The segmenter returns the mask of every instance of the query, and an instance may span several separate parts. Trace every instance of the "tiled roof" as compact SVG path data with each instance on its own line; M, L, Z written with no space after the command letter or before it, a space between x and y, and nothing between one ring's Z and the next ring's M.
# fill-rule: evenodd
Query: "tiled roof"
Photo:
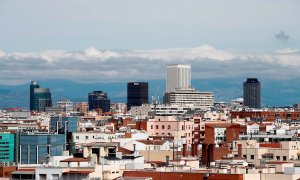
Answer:
M148 140L144 139L146 140L137 140L138 142L148 145L162 145L167 141L161 140Z
M59 162L89 162L89 160L85 158L70 158L62 160Z
M122 147L118 147L117 153L118 152L122 152L123 155L131 154L135 153L134 152L128 149Z

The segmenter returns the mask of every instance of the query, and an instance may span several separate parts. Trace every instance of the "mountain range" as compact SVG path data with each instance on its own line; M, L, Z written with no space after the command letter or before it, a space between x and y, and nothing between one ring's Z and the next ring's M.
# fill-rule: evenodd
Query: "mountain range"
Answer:
M74 102L83 101L87 101L88 93L96 90L100 90L108 93L108 95L112 102L126 102L127 86L127 82L115 82L93 83L81 83L73 81L60 79L58 80L43 80L39 81L40 86L46 88L50 88L54 104L61 98L65 98ZM262 96L262 106L290 106L297 103L300 103L300 79L284 80L260 79ZM216 102L221 101L229 102L233 99L242 97L243 93L243 81L246 79L240 78L226 78L222 79L196 79L192 80L192 86L199 91L205 91L214 92ZM29 83L18 85L0 85L0 109L11 107L20 107L24 109L29 109ZM159 97L161 102L164 90L165 90L165 80L149 80L149 91L149 99L151 102L151 97L154 96Z

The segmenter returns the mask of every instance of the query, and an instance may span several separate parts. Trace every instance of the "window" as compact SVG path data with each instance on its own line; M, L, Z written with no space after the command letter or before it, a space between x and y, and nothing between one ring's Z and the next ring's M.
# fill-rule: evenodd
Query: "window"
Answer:
M153 125L151 125L151 129L153 129Z
M79 138L79 136L76 136L77 141Z
M156 129L159 129L159 127L160 126L156 125Z
M254 155L251 155L251 159L254 159Z
M287 159L287 157L285 156L283 156L283 161L286 161Z
M41 180L46 180L46 174L41 174L39 175L40 179Z
M243 155L243 158L246 159L247 159L247 155Z
M162 125L162 129L165 129L165 127L166 126Z
M89 139L89 137L87 136L84 137L87 139Z
M59 174L52 174L52 179L55 180L59 180Z
M276 156L276 160L280 160L280 156Z
M182 130L184 130L184 125L182 125Z
M168 129L171 129L171 127L172 126L168 125Z

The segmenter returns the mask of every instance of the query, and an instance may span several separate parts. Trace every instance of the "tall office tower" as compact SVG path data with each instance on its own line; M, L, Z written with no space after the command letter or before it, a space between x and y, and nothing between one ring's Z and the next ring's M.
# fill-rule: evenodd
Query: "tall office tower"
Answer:
M260 83L257 78L247 78L246 82L243 83L243 87L244 93L243 92L244 102L244 106L248 106L250 108L261 108L261 88Z
M166 92L172 92L176 90L177 89L189 89L191 86L191 66L189 65L171 64L173 65L167 65L166 68Z
M108 98L107 93L105 93L101 91L94 91L88 94L88 98L89 110L94 110L100 108L101 108L103 112L109 112L110 110L110 100Z
M45 111L46 106L47 107L51 107L52 105L51 93L49 89L47 88L40 88L39 84L35 81L32 81L30 87L30 110L33 111Z
M31 81L30 90L30 109L31 111L34 110L34 103L35 105L34 100L34 90L35 88L39 88L40 87L37 81Z
M146 82L129 82L127 85L127 110L130 110L131 108L131 106L140 106L143 104L147 104L148 102L148 83Z

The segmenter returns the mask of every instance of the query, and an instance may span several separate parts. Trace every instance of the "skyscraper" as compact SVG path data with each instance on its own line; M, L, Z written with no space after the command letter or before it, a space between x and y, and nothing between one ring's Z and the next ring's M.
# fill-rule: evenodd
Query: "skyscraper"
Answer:
M37 81L31 81L30 90L30 109L31 111L34 110L34 103L35 105L34 98L34 90L35 88L39 88L40 87Z
M127 110L130 110L131 108L131 106L140 106L143 104L147 104L148 102L148 83L146 82L129 82L127 85Z
M88 98L89 110L94 110L100 108L101 108L103 112L109 112L110 110L110 100L108 98L107 93L105 93L101 91L94 91L90 93L89 92Z
M260 83L257 78L247 78L246 82L243 83L243 88L244 106L248 106L250 108L261 108L261 97Z
M37 81L32 81L30 87L30 110L33 111L45 111L46 106L47 107L51 107L52 105L51 93L49 89L47 88L40 88L40 87Z
M167 65L166 68L166 92L171 92L176 90L174 89L187 89L191 87L191 66L189 65L173 64L171 65Z

